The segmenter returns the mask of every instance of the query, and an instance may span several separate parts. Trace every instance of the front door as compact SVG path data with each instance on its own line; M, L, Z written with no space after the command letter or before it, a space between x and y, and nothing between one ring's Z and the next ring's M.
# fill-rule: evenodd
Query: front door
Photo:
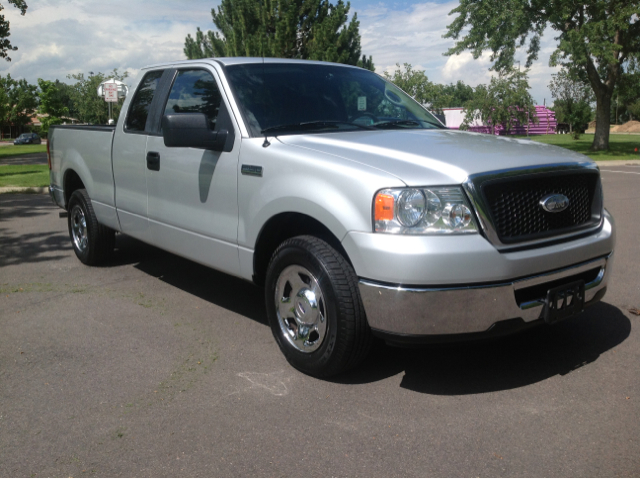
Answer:
M201 149L166 147L160 131L158 135L148 137L146 151L149 231L153 243L167 250L222 271L235 275L239 273L237 238L238 218L237 193L237 176L240 136L236 134L233 149L229 152L219 152ZM191 67L177 70L164 109L164 114L186 112L198 112L207 114L211 129L216 130L223 117L226 129L239 131L230 116L228 105L219 87L215 72L204 68Z
M148 242L147 195L146 164L145 159L147 139L153 123L150 113L151 106L162 79L165 70L156 70L145 73L128 108L125 120L121 126L122 130L115 133L112 151L113 172L116 189L116 202L118 216L122 232Z

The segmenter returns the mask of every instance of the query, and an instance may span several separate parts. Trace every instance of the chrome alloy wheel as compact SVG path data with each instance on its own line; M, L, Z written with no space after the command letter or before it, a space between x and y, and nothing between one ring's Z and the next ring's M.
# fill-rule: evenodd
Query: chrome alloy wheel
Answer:
M325 338L327 323L324 296L316 278L304 267L297 265L290 265L283 270L278 278L275 290L275 306L280 328L284 336L291 345L300 352L311 353L319 348Z
M79 205L75 205L71 212L71 226L73 241L78 251L83 252L86 250L88 243L87 226L84 212Z

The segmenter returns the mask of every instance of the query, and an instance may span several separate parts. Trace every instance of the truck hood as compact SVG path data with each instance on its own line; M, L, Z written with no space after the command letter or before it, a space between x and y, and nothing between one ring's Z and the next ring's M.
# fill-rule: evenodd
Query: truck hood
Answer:
M472 174L524 167L564 164L576 164L593 165L592 161L585 156L566 149L524 139L516 139L492 135L451 130L392 130L388 131L369 131L279 136L278 140L285 144L339 157L384 171L400 179L409 186L459 184Z

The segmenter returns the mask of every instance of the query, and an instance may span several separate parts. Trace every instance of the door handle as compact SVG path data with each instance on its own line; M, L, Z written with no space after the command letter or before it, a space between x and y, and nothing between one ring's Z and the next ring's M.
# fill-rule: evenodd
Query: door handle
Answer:
M148 152L146 158L147 163L147 167L149 170L158 171L160 170L160 154L157 152Z

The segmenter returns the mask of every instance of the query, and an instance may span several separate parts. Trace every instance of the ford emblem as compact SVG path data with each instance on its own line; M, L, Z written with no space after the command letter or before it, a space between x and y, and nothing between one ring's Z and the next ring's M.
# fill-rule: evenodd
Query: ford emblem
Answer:
M552 213L557 213L565 210L569 205L569 198L562 194L550 194L543 197L540 201L540 206L546 211Z

